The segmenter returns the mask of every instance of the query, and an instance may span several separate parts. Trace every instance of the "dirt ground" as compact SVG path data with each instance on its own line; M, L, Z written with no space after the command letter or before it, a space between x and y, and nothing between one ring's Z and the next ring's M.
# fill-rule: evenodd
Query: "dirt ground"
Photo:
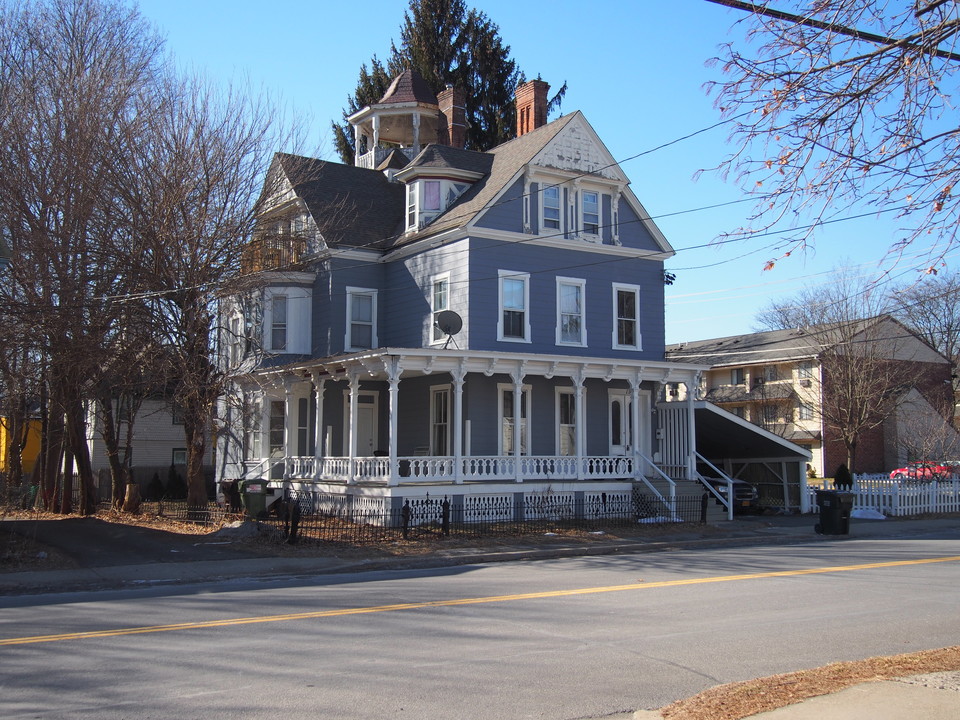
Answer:
M908 654L833 664L824 667L718 686L660 709L664 720L737 720L863 683L929 673L960 670L960 646ZM426 555L438 549L438 542L430 539L383 543L375 546L318 545L310 543L292 546L279 543L266 536L243 541L263 554L278 556L305 556L334 552L337 556L376 558ZM55 549L16 535L0 536L0 572L66 569L77 566L75 562ZM110 512L96 515L99 520L137 525L179 534L202 535L216 532L220 527L199 525L146 514L138 515ZM578 533L564 536L530 536L522 538L519 543L541 545L574 539L586 543L616 538L611 534ZM443 548L509 545L518 544L518 538L445 538ZM59 515L29 511L0 512L1 519L63 519ZM666 538L677 532L670 528L649 528L643 530L644 534Z

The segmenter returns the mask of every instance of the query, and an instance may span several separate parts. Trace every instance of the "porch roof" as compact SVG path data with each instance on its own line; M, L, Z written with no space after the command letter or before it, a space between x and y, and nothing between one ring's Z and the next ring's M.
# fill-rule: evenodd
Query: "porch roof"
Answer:
M696 401L694 405L696 425L696 445L698 453L713 461L724 458L802 461L810 461L811 451L749 422L707 401Z
M368 379L387 380L393 375L402 378L449 372L480 373L487 375L520 373L524 375L551 378L555 376L588 379L679 382L694 386L706 366L663 361L498 352L432 348L382 348L363 352L300 361L262 371L263 375L280 377L292 374L308 379L313 377L340 380L359 373Z

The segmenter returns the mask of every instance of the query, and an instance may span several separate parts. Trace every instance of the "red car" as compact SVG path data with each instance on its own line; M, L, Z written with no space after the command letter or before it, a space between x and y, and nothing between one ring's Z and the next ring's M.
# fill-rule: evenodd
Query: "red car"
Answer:
M931 481L929 480L949 478L953 475L954 469L951 467L932 462L909 463L906 467L897 469L890 473L890 479L907 479Z

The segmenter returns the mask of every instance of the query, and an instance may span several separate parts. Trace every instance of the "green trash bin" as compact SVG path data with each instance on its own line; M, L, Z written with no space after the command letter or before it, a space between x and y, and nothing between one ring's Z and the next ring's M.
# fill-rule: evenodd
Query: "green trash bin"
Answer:
M820 516L820 521L814 528L818 534L839 535L849 534L849 521L853 506L854 494L832 490L816 490L816 500Z
M240 492L243 505L249 517L256 519L266 514L267 484L267 480L262 479L241 480Z

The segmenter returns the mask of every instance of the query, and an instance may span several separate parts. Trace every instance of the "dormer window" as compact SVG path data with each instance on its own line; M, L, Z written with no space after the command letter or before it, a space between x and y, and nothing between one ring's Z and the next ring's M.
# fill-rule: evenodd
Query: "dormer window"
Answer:
M407 210L406 231L421 229L431 222L451 205L470 185L439 179L419 179L407 184Z

